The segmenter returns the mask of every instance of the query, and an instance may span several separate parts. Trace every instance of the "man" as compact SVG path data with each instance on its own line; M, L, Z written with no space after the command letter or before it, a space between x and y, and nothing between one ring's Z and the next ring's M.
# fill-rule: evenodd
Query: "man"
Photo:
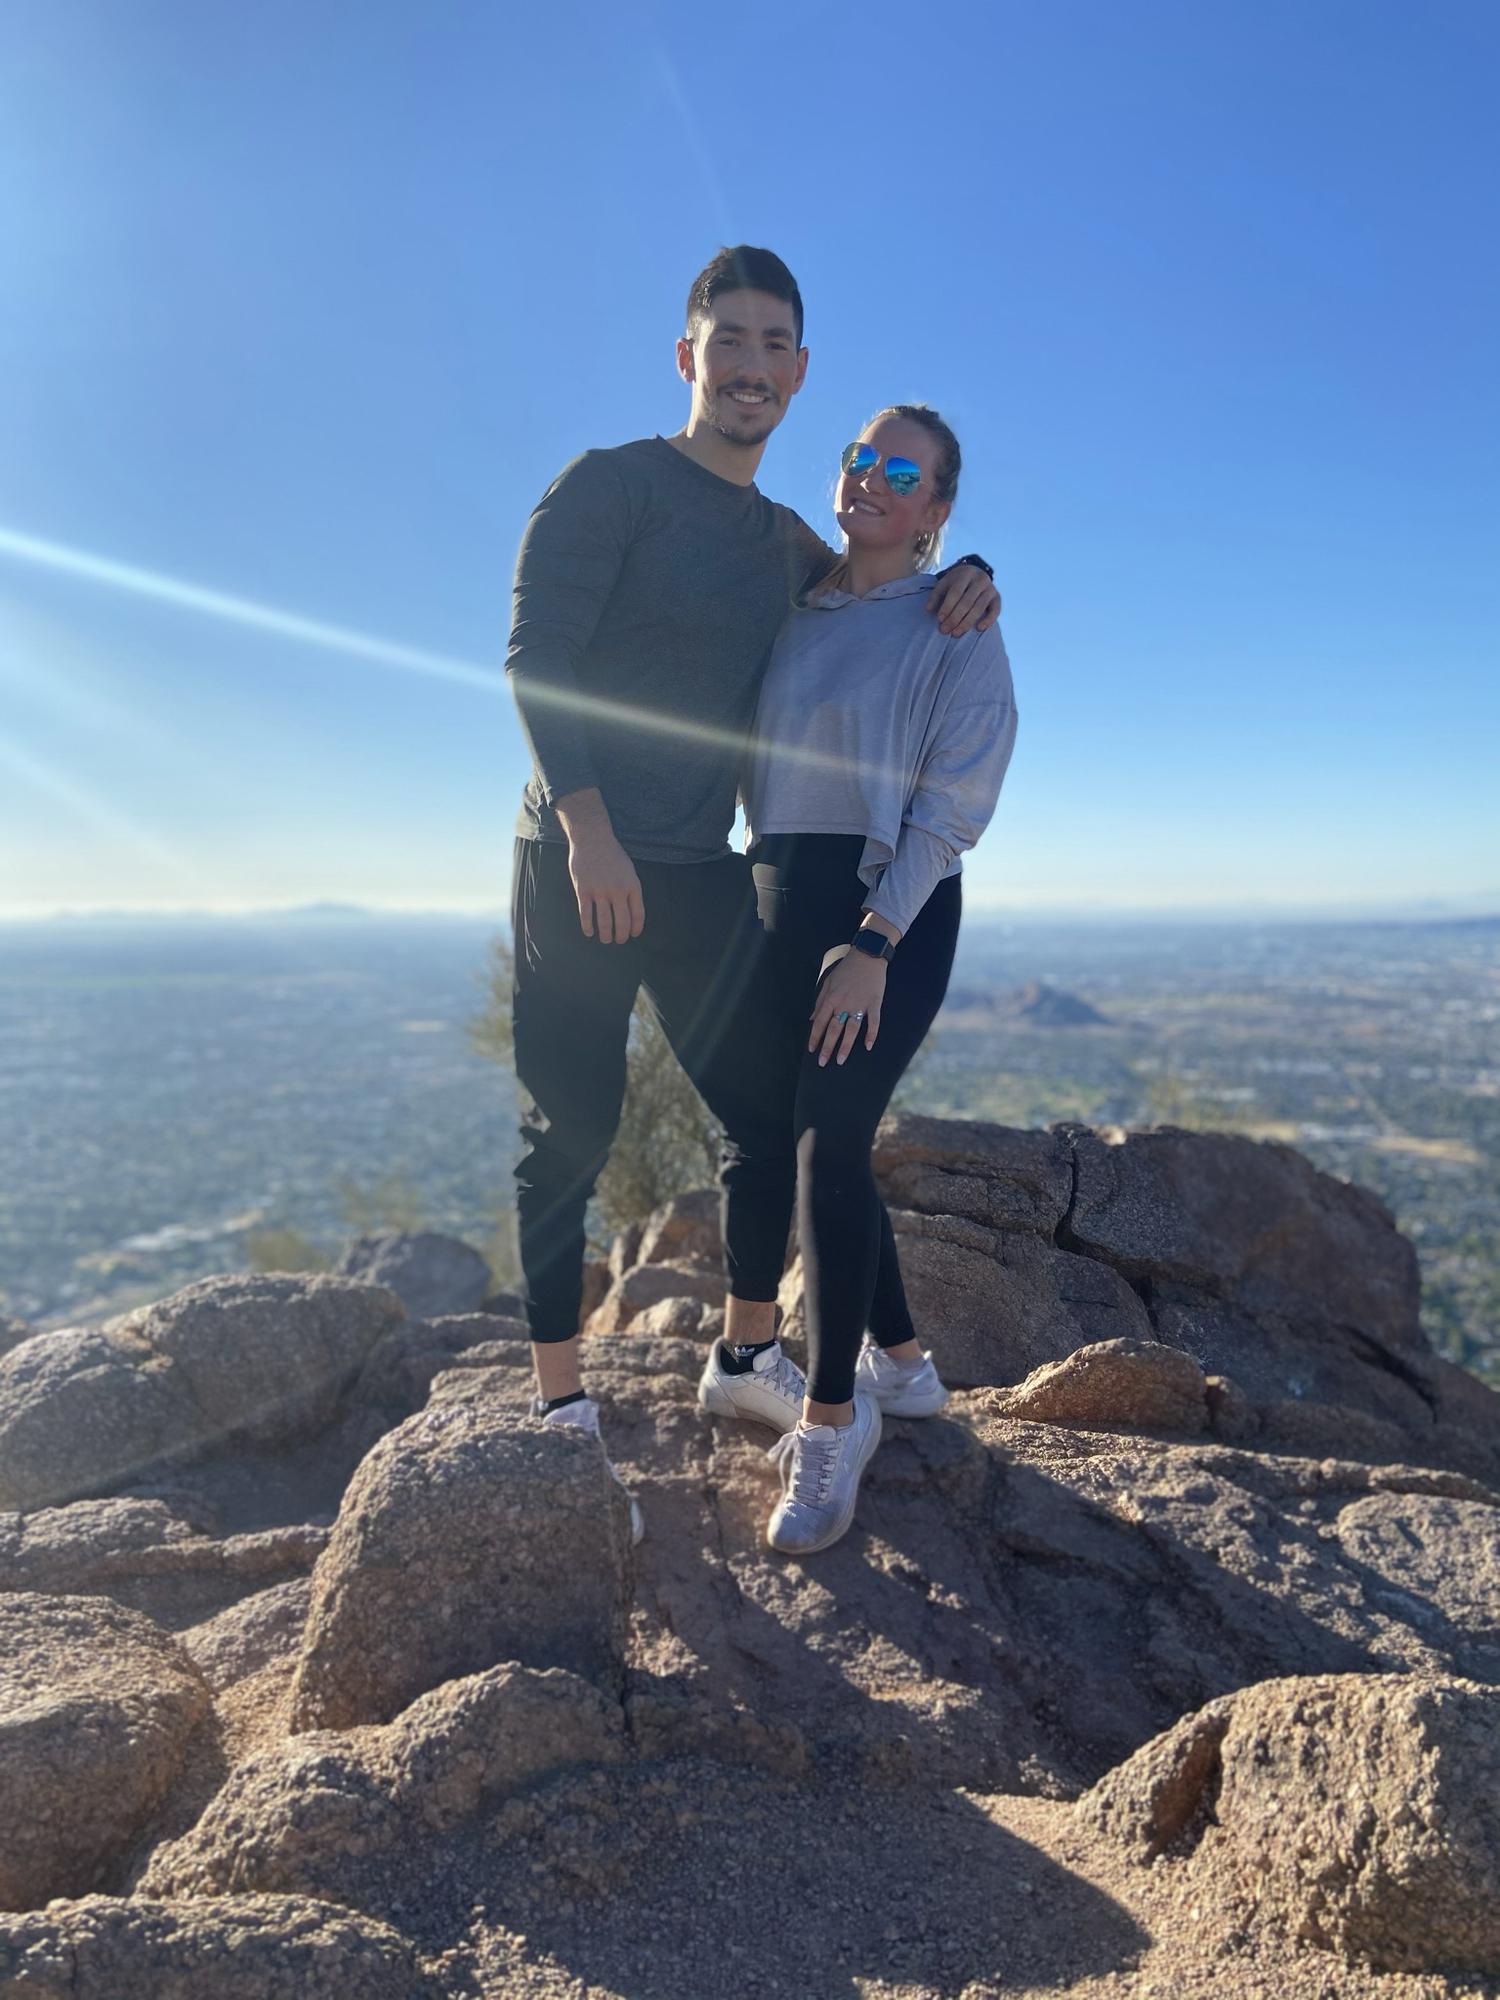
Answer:
M693 283L676 364L693 397L684 431L583 454L554 481L531 516L518 557L507 669L535 763L518 822L513 894L515 1067L521 1090L524 1151L517 1167L520 1250L542 1421L598 1429L598 1409L581 1385L577 1341L586 1206L619 1124L631 1007L644 985L678 1060L725 1129L725 1195L783 1171L791 1134L768 1122L757 1088L756 1009L741 1010L733 1046L722 1030L756 964L753 896L746 861L729 850L741 757L769 650L793 598L839 558L795 513L763 497L754 483L762 452L806 376L802 299L790 271L771 251L743 246L721 251ZM775 1343L775 1304L786 1240L725 1210L729 1319L716 1364L735 1410L790 1429L802 1402L801 1376ZM993 622L999 598L977 558L932 594L945 632Z

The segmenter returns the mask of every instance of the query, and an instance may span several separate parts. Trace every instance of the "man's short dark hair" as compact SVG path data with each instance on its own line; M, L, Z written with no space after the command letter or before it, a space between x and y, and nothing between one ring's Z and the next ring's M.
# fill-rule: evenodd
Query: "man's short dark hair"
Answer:
M703 320L710 314L719 295L733 290L746 289L761 291L782 300L791 307L795 325L796 345L801 348L804 322L802 298L796 282L786 264L770 250L746 245L722 248L694 281L687 300L686 327L688 339L694 338Z

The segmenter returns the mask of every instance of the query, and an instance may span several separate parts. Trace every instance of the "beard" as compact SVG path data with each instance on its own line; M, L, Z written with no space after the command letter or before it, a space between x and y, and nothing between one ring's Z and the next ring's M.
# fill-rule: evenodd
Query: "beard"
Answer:
M780 404L774 393L763 389L763 385L753 385L757 393L766 393L767 400L758 412L751 412L729 401L731 389L750 389L750 384L732 384L715 394L710 409L710 421L714 430L728 444L745 448L754 448L764 443L780 421Z

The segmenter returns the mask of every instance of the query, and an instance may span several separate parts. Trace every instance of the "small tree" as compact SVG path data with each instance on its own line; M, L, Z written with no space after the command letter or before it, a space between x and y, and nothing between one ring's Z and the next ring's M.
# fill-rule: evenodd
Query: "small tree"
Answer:
M595 1194L599 1217L609 1235L642 1218L676 1194L715 1179L722 1131L679 1065L648 1002L637 999L627 1051L627 1085L619 1130Z
M287 1224L271 1224L249 1233L246 1244L246 1257L251 1270L260 1273L324 1272L331 1268L330 1259L302 1232Z
M1142 1099L1143 1123L1160 1126L1168 1125L1191 1131L1205 1132L1230 1129L1233 1121L1223 1108L1206 1101L1193 1091L1188 1080L1170 1064L1151 1077L1144 1090Z
M602 1240L645 1215L675 1194L715 1178L721 1130L681 1069L648 1002L638 999L628 1034L626 1091L618 1133L595 1194L592 1235ZM470 1024L471 1045L484 1056L511 1068L514 1054L511 1015L512 953L508 941L498 937L492 944L485 973L485 1005Z
M489 1268L494 1291L505 1292L520 1290L522 1276L516 1230L516 1213L514 1207L502 1205L497 1211L489 1236L478 1247Z
M406 1176L392 1170L367 1186L347 1176L337 1183L341 1209L347 1223L359 1234L419 1231L429 1226L429 1218L420 1192Z
M497 935L491 942L485 967L480 976L484 997L483 1009L468 1024L470 1044L477 1053L507 1069L513 1068L514 1046L511 995L513 978L513 949L504 935Z

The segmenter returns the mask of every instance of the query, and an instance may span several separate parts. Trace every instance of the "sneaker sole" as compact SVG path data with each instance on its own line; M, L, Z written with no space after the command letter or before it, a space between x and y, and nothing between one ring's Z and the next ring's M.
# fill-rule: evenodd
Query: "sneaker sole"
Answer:
M772 1540L769 1525L766 1536L767 1545L777 1552L799 1557L817 1553L830 1546L845 1535L852 1524L857 1507L859 1479L878 1445L882 1434L881 1410L875 1405L875 1418L868 1445L859 1463L847 1512L830 1532L816 1542L803 1544L795 1548L783 1549Z
M708 1414L731 1419L764 1423L770 1428L780 1430L784 1434L794 1428L801 1411L786 1405L784 1412L779 1406L774 1414L768 1409L765 1413L742 1410L716 1381L700 1381L697 1396L698 1406Z
M949 1391L945 1387L937 1394L905 1400L898 1397L888 1399L880 1397L872 1388L870 1392L885 1415L907 1418L919 1418L935 1414L946 1406L950 1399Z

